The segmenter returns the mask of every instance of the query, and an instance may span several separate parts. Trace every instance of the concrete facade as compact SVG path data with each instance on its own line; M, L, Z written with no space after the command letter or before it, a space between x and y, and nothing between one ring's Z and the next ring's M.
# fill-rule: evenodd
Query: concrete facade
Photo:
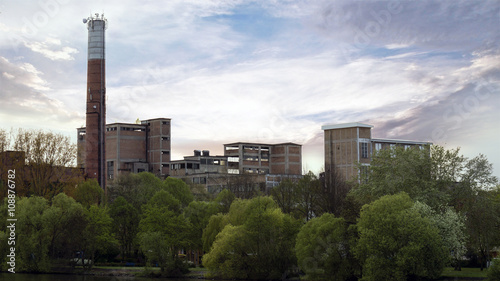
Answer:
M345 180L350 180L358 176L358 164L365 165L370 165L372 156L375 151L397 145L403 145L407 147L417 146L422 147L433 144L429 142L402 140L384 139L372 138L371 130L374 126L361 123L346 123L344 124L325 125L321 127L324 132L325 166L326 181L328 182L328 175L332 175L331 171L336 168L339 173L343 176Z
M185 156L183 160L179 160L171 161L171 176L185 179L192 183L204 185L209 193L215 193L219 192L230 185L237 185L251 182L256 185L261 185L266 188L276 186L283 179L299 179L302 175L302 166L301 145L292 143L270 144L237 142L239 143L224 144L224 155L220 155L212 156L208 150L194 150L193 156Z
M171 125L171 120L167 118L158 118L156 119L144 120L137 124L125 123L115 123L106 125L106 179L113 180L118 174L131 172L136 173L146 171L150 172L160 177L165 177L169 175L171 143L170 139ZM77 160L77 167L86 168L86 159L82 156L82 152L87 144L86 128L77 128L78 138L77 145L78 149Z
M224 156L228 156L228 173L233 174L242 174L246 173L253 174L275 174L298 175L302 175L302 156L301 152L302 146L298 144L292 143L270 144L236 142L238 143L224 144Z

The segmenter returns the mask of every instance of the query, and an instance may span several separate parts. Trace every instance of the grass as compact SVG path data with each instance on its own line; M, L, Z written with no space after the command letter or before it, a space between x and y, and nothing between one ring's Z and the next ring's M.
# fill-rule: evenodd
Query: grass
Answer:
M461 271L455 271L454 268L448 267L446 268L445 268L442 274L442 277L467 277L482 278L486 278L487 276L487 268L482 271L478 268L464 268L463 267Z

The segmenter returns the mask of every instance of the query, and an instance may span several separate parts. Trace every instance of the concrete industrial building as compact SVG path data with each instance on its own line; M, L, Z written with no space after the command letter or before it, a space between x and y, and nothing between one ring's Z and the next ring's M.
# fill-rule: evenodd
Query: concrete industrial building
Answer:
M417 146L423 148L433 144L429 142L390 139L372 138L371 130L374 126L361 123L346 123L344 124L325 125L321 127L324 132L325 164L325 179L328 183L332 180L327 177L332 175L332 170L336 168L339 173L343 176L345 180L349 180L358 176L358 164L365 165L370 165L372 153L379 150L398 145L409 147Z
M194 155L190 156L185 156L183 160L171 161L171 176L187 179L193 183L205 185L206 189L211 193L216 193L224 188L233 181L237 180L238 176L251 176L253 181L257 184L261 183L268 188L276 185L284 179L289 178L297 179L301 177L302 171L302 164L301 145L292 143L271 144L238 142L236 143L224 144L224 155L211 156L209 150L194 150Z
M228 173L233 174L253 173L256 174L275 174L298 175L302 175L302 156L301 154L302 146L294 143L267 144L257 143L248 143L238 142L236 143L224 144L224 155L228 157Z
M106 178L110 180L114 179L118 174L131 172L135 173L147 171L163 178L170 174L171 141L170 137L171 129L171 119L165 118L158 118L154 119L143 120L135 124L129 123L114 123L106 125ZM78 167L84 168L87 165L86 160L82 152L86 151L87 139L87 128L77 128L78 137L77 144L78 149L77 162Z

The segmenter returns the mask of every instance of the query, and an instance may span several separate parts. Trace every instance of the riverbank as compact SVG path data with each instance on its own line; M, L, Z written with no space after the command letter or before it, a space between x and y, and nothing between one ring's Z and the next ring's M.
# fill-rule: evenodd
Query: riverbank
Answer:
M64 270L60 269L55 271L54 273L74 274L87 275L99 276L122 277L154 277L160 275L160 269L156 267L151 268L139 267L122 267L100 266L95 266L89 271L84 271L82 267L77 267L71 272ZM182 276L181 278L201 279L205 279L205 274L208 272L206 268L189 268L190 272Z
M461 280L485 280L487 277L487 268L482 271L478 268L464 268L463 267L461 271L455 271L454 268L445 268L441 276L442 276L442 280L446 280L446 278L461 278Z
M84 271L82 267L72 268L54 268L53 273L41 274L41 276L48 275L65 275L65 274L85 276L94 276L97 278L105 277L114 278L109 280L125 280L129 279L142 280L151 280L150 278L144 279L140 277L153 277L150 275L159 275L160 269L158 268L148 268L146 272L146 267L126 267L96 266L90 271ZM452 280L456 281L481 280L486 280L487 270L482 271L478 268L462 268L462 271L456 271L452 268L445 268L439 280ZM175 278L175 280L195 280L206 279L205 277L208 272L207 268L190 268L190 272L180 278ZM147 274L148 271L153 274Z

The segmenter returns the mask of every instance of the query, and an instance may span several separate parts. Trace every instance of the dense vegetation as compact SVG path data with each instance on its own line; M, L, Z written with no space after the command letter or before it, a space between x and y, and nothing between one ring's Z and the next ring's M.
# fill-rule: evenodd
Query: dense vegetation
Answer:
M162 275L171 276L185 274L187 265L185 254L203 255L202 260L211 277L234 279L278 279L303 274L302 280L413 280L438 278L445 266L453 266L459 271L467 256L467 262L482 268L491 260L491 250L500 246L500 192L497 178L492 175L492 168L483 154L470 160L460 155L459 149L447 150L437 145L427 149L407 149L396 147L374 153L371 167L364 167L360 178L349 183L338 180L338 175L328 177L337 179L329 184L310 172L297 182L285 181L265 194L243 199L226 189L214 197L179 179L169 178L162 180L149 173L130 174L119 177L108 187L106 198L95 180L80 181L72 187L42 183L43 178L37 177L38 187L26 181L18 187L20 191L16 200L16 271L41 272L49 271L56 267L82 265L88 270L97 262L136 263L159 267ZM6 258L9 253L7 223L8 197L0 204L0 260L2 269L7 270ZM499 264L497 260L488 272L492 280L497 277ZM39 165L33 159L30 165Z

